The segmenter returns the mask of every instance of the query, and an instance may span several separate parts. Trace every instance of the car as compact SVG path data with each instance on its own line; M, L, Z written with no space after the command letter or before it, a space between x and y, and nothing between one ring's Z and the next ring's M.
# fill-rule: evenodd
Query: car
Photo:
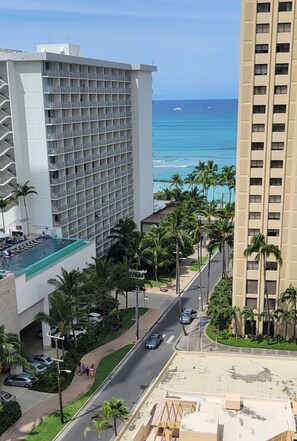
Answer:
M145 347L147 349L156 349L159 347L163 340L163 335L160 333L155 333L151 335L147 341Z
M180 319L180 323L186 324L190 324L193 320L197 313L196 311L195 311L191 308L188 307L184 309L183 308Z
M32 367L33 368L29 367L24 369L24 372L33 373L37 372L37 373L41 374L45 372L48 368L47 366L39 361L33 360L35 361L31 361L30 364Z
M16 399L16 396L8 392L4 391L0 391L0 395L1 403L7 403L13 401L17 400Z
M97 325L98 323L96 319L91 317L83 317L79 319L78 323L84 324Z
M57 347L56 346L56 342L57 340L57 345L60 350L63 346L64 348L64 349L68 350L74 347L74 336L72 335L67 335L69 336L64 336L64 340L63 340L60 338L56 340L53 338L51 339L52 347L53 348ZM75 333L76 341L84 335L80 332L76 334ZM62 334L58 332L59 333L54 334L54 336L60 337L63 335Z
M97 322L97 324L100 324L103 320L103 318L101 314L99 313L94 312L90 312L88 318L89 316L89 321L90 319Z
M41 363L48 367L52 365L53 361L50 356L42 354L43 355L36 355L32 357L32 361L36 361Z
M11 386L18 386L22 387L31 388L36 384L37 380L31 373L23 372L23 373L12 375L7 376L4 380L4 385Z

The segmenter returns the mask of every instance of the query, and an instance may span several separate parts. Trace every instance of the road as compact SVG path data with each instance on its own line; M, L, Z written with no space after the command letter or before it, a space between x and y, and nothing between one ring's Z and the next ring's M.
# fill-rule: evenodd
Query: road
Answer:
M155 325L152 331L163 333L164 340L159 349L151 351L145 349L145 341L141 342L135 348L131 356L127 358L126 362L115 372L103 389L98 391L91 400L61 434L55 439L58 441L80 441L85 439L88 441L94 441L98 440L98 434L90 432L84 438L84 430L90 423L90 419L102 404L104 400L108 400L112 397L118 397L123 398L125 405L131 409L140 398L142 394L158 375L173 353L175 349L175 345L178 340L182 330L179 321L178 299L176 299L172 305ZM206 304L207 290L208 269L206 266L201 272L201 281L198 273L197 276L188 287L183 294L182 299L182 306L199 310L199 296L204 304ZM218 254L212 258L209 287L211 291L220 278L222 273L221 255ZM112 436L112 432L109 431L101 434L101 441L108 441Z

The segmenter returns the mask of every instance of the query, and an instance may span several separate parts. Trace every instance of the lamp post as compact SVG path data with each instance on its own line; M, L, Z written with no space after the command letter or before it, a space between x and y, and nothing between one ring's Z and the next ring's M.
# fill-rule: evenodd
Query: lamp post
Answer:
M136 295L135 313L136 327L136 339L138 342L139 338L139 294L140 288L139 290L139 285L136 285L134 291ZM147 271L145 270L136 270L130 269L129 272L130 278L136 280L143 280Z

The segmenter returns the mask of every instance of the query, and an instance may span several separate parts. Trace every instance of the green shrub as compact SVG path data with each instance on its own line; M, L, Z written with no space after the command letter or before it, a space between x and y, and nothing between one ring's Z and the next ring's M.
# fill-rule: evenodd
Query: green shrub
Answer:
M230 338L231 334L226 330L222 330L219 334L219 338L221 338L223 340L228 340Z
M8 402L10 403L3 404L2 408L0 412L0 435L2 434L17 421L19 420L19 419L22 415L21 408L18 402L14 401L15 402Z

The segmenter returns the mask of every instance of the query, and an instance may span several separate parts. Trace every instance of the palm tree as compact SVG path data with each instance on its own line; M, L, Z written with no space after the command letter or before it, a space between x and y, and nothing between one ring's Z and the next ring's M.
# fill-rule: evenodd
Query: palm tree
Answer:
M108 254L108 256L112 257L117 260L122 260L123 256L127 255L130 247L130 243L136 230L136 225L134 221L129 218L124 219L120 219L118 223L110 229L110 234L107 239L112 239L116 241L111 245Z
M184 183L182 176L178 173L174 173L173 175L172 173L170 187L176 187L174 188L178 189L182 190Z
M101 413L97 412L97 414L91 419L90 426L87 426L84 431L84 436L86 436L88 432L93 432L97 433L99 439L101 435L101 432L106 431L113 428L113 426L109 423L109 419Z
M291 307L291 312L290 310L293 319L294 325L294 331L293 329L294 335L294 339L295 343L297 343L296 338L296 334L297 314L297 288L295 288L291 283L290 286L281 294L280 299L281 302L287 302Z
M285 310L280 310L282 324L285 324L285 340L287 340L288 329L288 325L292 323L292 315L291 311Z
M104 430L108 430L109 428L113 428L115 437L117 436L117 421L124 421L128 419L129 412L129 408L124 405L123 399L113 397L108 401L104 401L102 405L91 421L91 425L85 429L85 434L91 431L97 431L100 438L100 432Z
M242 317L244 317L245 323L249 321L251 333L252 336L255 336L256 332L255 321L256 317L259 317L259 314L257 308L250 308L246 306L245 306L242 311L241 314Z
M266 307L268 315L267 338L267 343L269 343L270 335L270 320L271 322L269 299L267 286L266 279L266 263L267 259L270 255L274 256L276 261L281 265L282 263L282 259L280 250L277 245L267 243L265 236L261 233L259 233L252 237L251 244L245 249L244 254L245 258L255 254L254 260L259 263L262 267L263 276L264 284L264 293L266 301Z
M215 202L207 202L203 209L200 209L200 214L206 218L208 222L208 224L211 224L212 219L217 218L219 213L218 210L217 206Z
M234 326L236 339L238 336L238 313L240 312L240 308L236 306L233 306L232 308L231 304L227 309L231 321L233 320L234 322Z
M236 189L235 188L236 174L236 170L234 165L230 166L226 165L222 167L221 175L222 179L221 178L222 185L226 185L228 187L229 193L229 203L231 202L232 190Z
M2 228L4 233L5 233L5 229L4 212L5 212L7 207L8 207L10 203L14 201L14 199L10 197L6 198L3 198L1 195L0 197L0 208L2 216Z
M155 280L158 281L159 271L161 269L168 266L170 262L170 254L164 245L164 234L162 234L162 229L157 227L153 227L150 232L147 232L144 236L142 242L142 246L141 257L144 262L148 265L154 269Z
M27 224L27 231L29 235L29 221L27 209L26 198L31 194L38 194L34 186L29 185L30 180L29 182L29 180L22 185L18 183L17 182L16 188L14 191L15 194L17 198L23 197L25 212Z
M190 186L191 193L193 194L195 189L197 185L197 180L195 171L191 171L186 177L184 181L184 183Z

